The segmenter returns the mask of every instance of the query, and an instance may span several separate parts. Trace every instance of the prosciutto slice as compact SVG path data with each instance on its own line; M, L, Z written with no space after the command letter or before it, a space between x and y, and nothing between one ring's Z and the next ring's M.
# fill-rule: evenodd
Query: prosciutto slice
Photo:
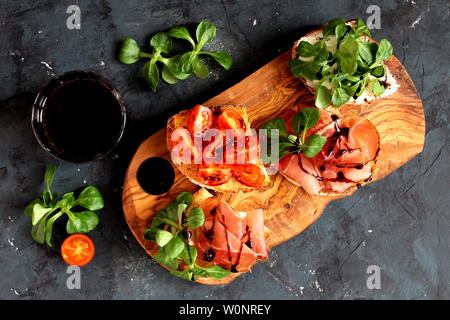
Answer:
M303 153L295 154L290 154L282 158L279 163L281 173L292 182L303 187L308 194L318 194L322 192L342 193L354 187L370 181L375 167L376 159L379 149L379 134L375 126L368 120L362 117L353 116L341 118L328 111L320 110L320 121L308 131L307 136L314 134L320 134L328 139L321 151L313 158L306 157ZM289 133L293 133L292 128L285 119ZM284 117L291 117L296 113L288 112Z
M233 272L246 272L250 271L251 267L260 260L266 260L268 256L264 235L264 223L262 210L256 210L248 213L235 211L224 202L215 197L210 197L200 206L203 210L205 214L205 224L200 228L191 230L192 234L192 241L198 252L198 257L208 263L216 264Z

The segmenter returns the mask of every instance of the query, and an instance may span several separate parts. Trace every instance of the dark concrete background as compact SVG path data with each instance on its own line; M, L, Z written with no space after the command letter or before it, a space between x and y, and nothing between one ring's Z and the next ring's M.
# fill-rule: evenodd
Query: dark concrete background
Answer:
M450 36L448 2L443 0L373 1L260 1L105 1L12 1L0 0L0 298L7 299L351 299L365 298L386 299L427 299L450 298L450 201L448 185L450 175L449 152L449 70L448 57ZM171 276L148 256L132 236L124 220L121 205L121 186L129 160L139 143L162 126L171 114L214 96L245 77L284 51L301 35L333 18L367 18L366 9L371 3L381 6L381 30L373 31L376 39L389 38L395 48L394 52L408 70L423 98L427 122L425 151L417 157L382 181L366 186L352 197L333 202L317 222L298 237L273 249L267 262L255 266L252 273L242 276L230 285L213 287L187 282ZM57 161L39 147L30 129L30 110L34 95L52 76L74 69L93 70L109 78L123 95L128 109L128 127L118 159L79 165ZM94 239L97 251L93 262L82 268L82 290L67 290L66 285L66 265L56 253L34 243L30 236L31 221L21 212L27 203L41 192L44 168L51 163L59 165L55 188L62 193L91 184L100 188L106 198L106 207L100 212L100 226L89 235ZM207 80L191 79L175 85L162 84L155 95L138 78L142 63L126 66L117 62L118 43L125 37L132 37L143 43L150 35L176 25L195 24L204 19L214 22L218 28L217 38L210 44L210 48L230 51L236 61L232 71L215 70ZM66 8L72 4L79 4L82 12L81 30L68 30ZM378 265L381 269L381 290L369 290L366 286L368 265Z

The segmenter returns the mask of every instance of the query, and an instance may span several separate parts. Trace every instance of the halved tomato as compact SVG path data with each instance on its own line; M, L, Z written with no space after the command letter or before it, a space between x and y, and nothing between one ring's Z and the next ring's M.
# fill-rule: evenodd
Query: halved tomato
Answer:
M188 130L194 135L198 136L202 135L205 131L211 127L213 118L213 114L210 108L200 105L196 105L189 113L187 121Z
M247 136L249 135L237 138L233 140L227 140L225 145L227 158L226 156L226 164L249 164L254 163L259 158L260 154L260 147L259 142L257 136ZM232 155L234 157L231 159Z
M186 129L182 128L183 129L178 129L172 133L172 136L171 136L169 141L170 145L170 151L174 150L174 148L180 144L182 144L176 151L171 153L172 158L172 161L177 162L177 159L173 159L175 157L179 158L183 158L186 153L186 151L191 151L191 157L189 158L193 158L192 151L194 148L194 146L191 135Z
M184 164L199 163L202 158L202 137L193 137L187 129L183 128L178 128L172 132L170 137L169 144L169 149L171 156L171 161L177 164L184 163Z
M206 185L213 186L217 186L226 183L232 176L232 171L229 167L225 165L213 164L209 165L207 164L201 166L198 173L202 181Z
M242 165L235 165L233 168L233 173L235 178L241 183L247 186L252 187L259 187L263 185L265 180L265 176L262 170L259 166L252 164L244 164Z
M239 113L231 109L225 109L222 113L222 114L218 116L217 121L217 126L221 129L241 129L245 130L246 129L246 125L244 120Z
M61 254L65 262L71 265L79 266L83 266L90 262L94 256L95 252L95 248L93 243L91 239L85 235L81 234L74 234L65 239L62 245L61 250Z

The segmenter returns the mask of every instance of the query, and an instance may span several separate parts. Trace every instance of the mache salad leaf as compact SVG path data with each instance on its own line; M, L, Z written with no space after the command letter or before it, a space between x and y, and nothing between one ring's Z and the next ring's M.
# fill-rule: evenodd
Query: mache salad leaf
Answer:
M221 279L231 274L231 271L224 269L219 266L203 267L196 263L197 255L197 251L196 247L189 244L189 229L194 229L199 228L204 225L205 217L203 210L198 207L192 207L193 197L191 193L187 192L183 192L178 195L176 199L168 204L165 208L158 211L152 220L150 227L144 233L144 237L148 240L156 243L158 247L157 252L154 258L159 263L171 269L171 274L186 280L196 280L199 278L206 278ZM204 41L212 37L211 33L205 35L203 30L198 37ZM179 31L181 37L185 34Z
M352 98L356 99L364 93L366 89L370 91L376 96L383 95L386 84L381 78L385 75L384 64L392 55L393 47L387 39L383 39L378 43L366 41L372 36L367 25L359 18L353 28L342 19L335 19L328 22L323 29L321 38L314 44L307 41L301 41L296 49L297 57L288 63L293 75L307 80L315 86L315 105L319 108L325 108L331 105L339 107L346 103ZM331 43L332 37L337 42L333 51L331 45L327 46L327 41Z
M41 244L45 244L52 248L53 224L65 214L68 218L66 229L67 233L71 234L76 233L87 233L95 229L99 222L98 216L94 211L101 210L104 206L104 200L99 190L93 186L89 186L83 189L77 198L74 192L65 193L59 200L57 193L51 191L51 187L56 173L56 167L51 165L46 169L45 176L45 183L46 187L43 192L42 198L37 198L30 202L23 212L31 217L32 225L31 235L33 240Z
M141 72L143 77L152 91L156 91L161 78L166 82L170 84L175 84L181 80L185 80L194 74L201 79L207 78L210 72L208 67L201 59L202 55L210 57L226 70L230 70L233 64L233 60L230 54L224 51L218 51L214 52L204 50L204 46L215 38L217 30L215 25L207 21L203 21L198 24L195 33L194 39L187 28L180 26L175 27L166 32L160 32L154 35L150 41L151 53L144 52L135 40L127 37L122 43L119 52L119 60L125 64L132 64L137 62L141 59L148 59L144 65ZM173 41L177 39L185 40L189 42L190 49L182 53L172 54Z

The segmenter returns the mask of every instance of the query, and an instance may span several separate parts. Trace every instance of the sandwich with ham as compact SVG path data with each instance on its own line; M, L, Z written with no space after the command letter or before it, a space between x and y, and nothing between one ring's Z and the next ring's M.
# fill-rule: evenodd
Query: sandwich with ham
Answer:
M342 116L335 112L314 108L303 108L299 111L288 111L282 117L266 123L263 127L274 127L274 122L279 125L282 132L280 138L286 140L279 143L280 149L279 172L290 182L301 187L311 195L326 195L349 194L372 180L373 173L376 169L376 163L380 142L379 134L375 126L367 118L356 116ZM312 119L309 124L301 119Z
M225 202L214 196L202 187L194 196L194 200L193 205L202 209L205 214L205 222L202 227L192 230L191 244L197 248L198 255L197 264L205 266L217 265L234 273L241 273L250 271L252 266L259 261L265 261L268 256L265 239L264 220L263 213L261 209L245 212L240 212L236 211Z
M205 189L201 188L194 194L187 192L182 192L163 209L158 210L151 220L148 228L144 233L144 237L150 242L148 247L155 260L170 271L172 275L188 280L195 281L206 284L220 284L227 283L242 273L249 272L258 261L265 261L268 256L268 248L266 244L266 231L264 225L264 218L262 209L244 211L236 211L227 203Z

